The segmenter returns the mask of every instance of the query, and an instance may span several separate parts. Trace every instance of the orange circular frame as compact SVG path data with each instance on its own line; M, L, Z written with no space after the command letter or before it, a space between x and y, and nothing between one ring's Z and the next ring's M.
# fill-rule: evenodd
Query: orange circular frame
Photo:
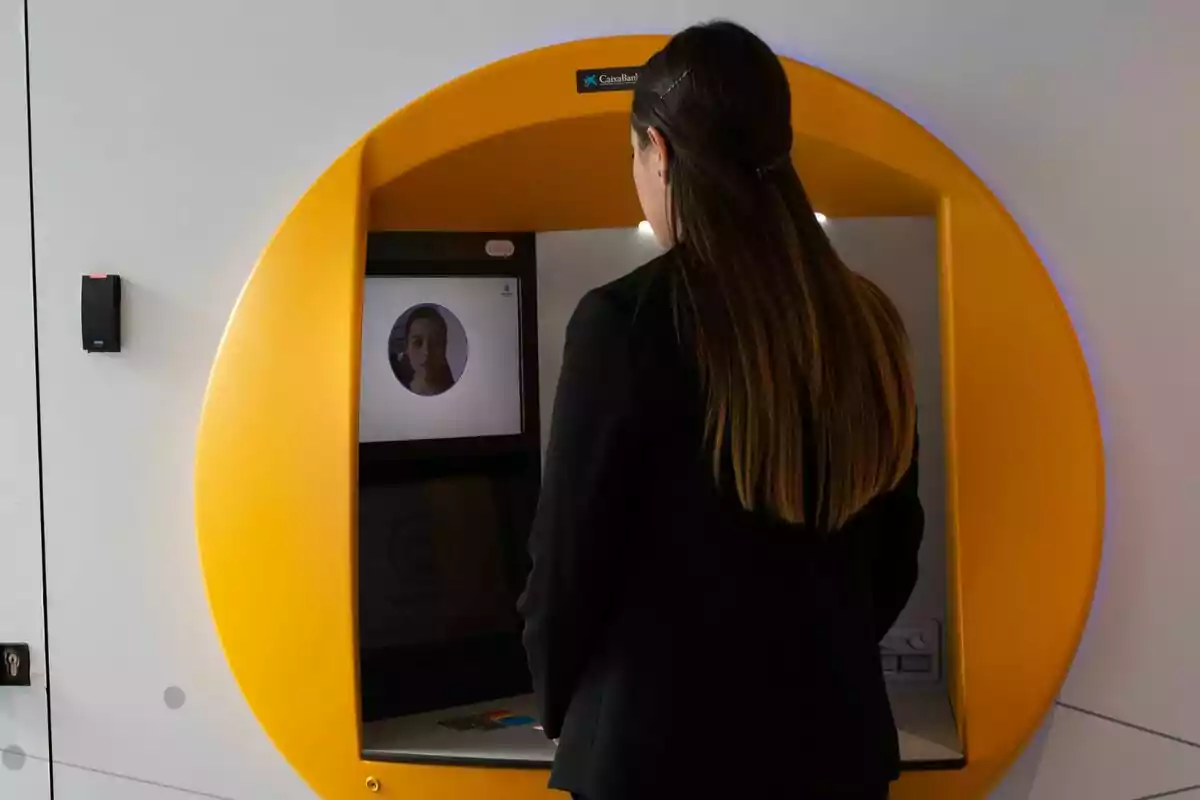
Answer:
M359 341L365 236L368 228L544 230L633 225L639 218L628 176L627 93L576 94L576 69L641 63L666 40L660 37L622 37L575 42L523 54L468 74L399 111L342 155L308 191L273 237L240 297L217 355L203 409L196 463L196 525L211 608L230 664L248 702L282 753L324 799L367 796L367 778L378 780L380 796L517 800L547 796L544 772L371 763L361 760L356 657L355 515ZM784 59L794 97L797 164L820 208L832 215L935 214L939 222L947 477L949 683L969 763L962 771L906 774L894 790L896 798L972 798L985 796L1038 726L1063 680L1084 626L1099 566L1103 512L1103 460L1097 413L1082 353L1061 302L1038 258L996 198L970 170L931 134L885 102L825 72Z

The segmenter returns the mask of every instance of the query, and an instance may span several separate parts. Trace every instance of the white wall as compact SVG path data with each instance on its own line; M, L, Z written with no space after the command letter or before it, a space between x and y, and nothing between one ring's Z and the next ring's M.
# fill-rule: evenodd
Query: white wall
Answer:
M49 800L50 782L44 635L41 532L40 524L32 269L25 72L24 20L21 0L0 0L0 377L0 642L30 644L32 657L31 687L0 687L0 797L16 800Z
M927 125L993 186L1048 262L1086 342L1105 422L1110 488L1105 568L1087 639L1063 696L1068 703L1200 742L1200 695L1188 690L1200 667L1200 643L1192 634L1197 607L1194 453L1200 443L1200 371L1196 370L1200 235L1194 191L1200 183L1200 104L1196 104L1200 7L1191 0L1015 0L1009 3L858 0L675 0L671 3L444 0L438 4L277 0L165 3L154 0L30 0L45 495L56 755L73 764L243 800L308 796L250 716L223 662L208 614L193 541L191 477L194 431L207 373L221 330L258 251L300 193L353 139L406 101L471 67L542 44L605 33L670 30L716 13L733 15L764 32L783 52L827 68L879 94ZM1079 776L1113 763L1128 765L1142 795L1162 791L1160 776L1125 757L1135 751L1098 718L1070 727L1061 708L1008 796L1072 797ZM78 275L98 269L122 273L128 280L126 353L85 357L78 343ZM65 767L58 800L102 800L138 796L123 780ZM167 686L183 687L188 703L173 712L162 701ZM1184 747L1177 756L1200 776L1200 749ZM1146 748L1166 741L1137 733ZM9 23L18 6L5 0Z

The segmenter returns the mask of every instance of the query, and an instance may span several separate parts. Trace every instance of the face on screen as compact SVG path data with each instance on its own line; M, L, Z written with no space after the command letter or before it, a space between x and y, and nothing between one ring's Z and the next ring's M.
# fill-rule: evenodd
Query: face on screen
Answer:
M389 360L396 377L404 387L414 394L422 396L434 396L442 394L454 386L457 381L449 359L450 326L454 325L461 332L461 324L448 309L431 303L410 308L396 320L389 342Z
M360 374L359 442L374 443L520 434L523 430L519 283L513 278L501 276L420 276L367 274L364 284Z
M415 380L423 380L427 378L427 365L445 364L446 331L444 325L437 324L431 319L423 318L414 321L409 330L407 341L407 354L415 372Z

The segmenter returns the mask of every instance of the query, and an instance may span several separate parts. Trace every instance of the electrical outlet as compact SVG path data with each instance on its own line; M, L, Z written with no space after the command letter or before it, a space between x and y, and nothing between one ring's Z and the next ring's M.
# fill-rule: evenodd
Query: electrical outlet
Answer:
M881 663L886 679L891 682L920 683L935 683L941 680L941 623L936 620L922 621L906 621L895 626L886 634L880 644Z

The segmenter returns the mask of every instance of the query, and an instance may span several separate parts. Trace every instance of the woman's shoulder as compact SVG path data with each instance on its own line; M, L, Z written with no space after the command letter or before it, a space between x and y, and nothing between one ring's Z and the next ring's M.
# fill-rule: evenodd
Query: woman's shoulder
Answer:
M655 374L663 373L666 367L679 361L679 332L677 328L673 297L676 271L672 269L673 258L669 252L615 280L592 290L581 301L569 325L567 338L581 344L589 341L611 354L624 353L627 364L637 370L648 368Z
M594 289L585 297L581 305L603 306L608 310L610 318L631 324L646 315L657 316L664 311L669 313L671 305L672 268L673 254L669 251L617 279Z

